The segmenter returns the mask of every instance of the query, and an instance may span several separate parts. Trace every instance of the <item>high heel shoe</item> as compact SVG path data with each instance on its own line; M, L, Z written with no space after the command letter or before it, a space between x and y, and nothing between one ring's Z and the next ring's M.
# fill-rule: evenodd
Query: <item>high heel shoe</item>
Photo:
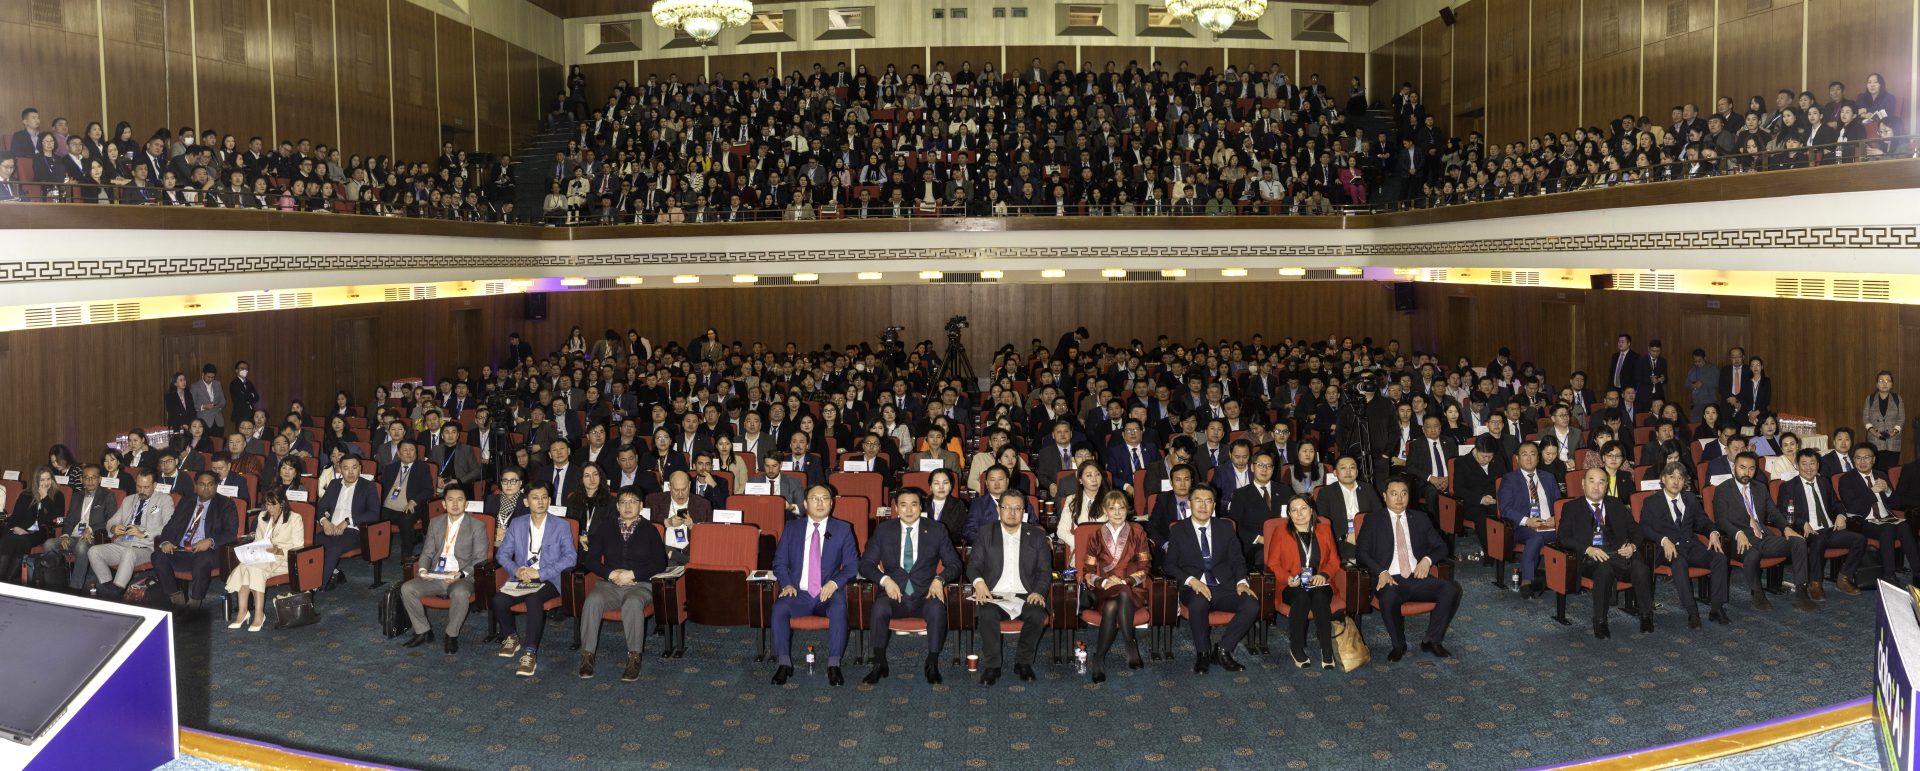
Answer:
M1306 668L1310 666L1311 661L1297 654L1290 652L1290 655L1294 664L1297 668Z
M231 630L237 630L247 623L250 617L248 613L243 612L237 615L234 621L229 624L227 628Z
M249 632L259 632L263 630L265 622L264 616L263 618L258 619L246 630Z
M1334 670L1338 667L1336 654L1331 648L1323 649L1321 657L1322 664L1322 668L1328 670Z

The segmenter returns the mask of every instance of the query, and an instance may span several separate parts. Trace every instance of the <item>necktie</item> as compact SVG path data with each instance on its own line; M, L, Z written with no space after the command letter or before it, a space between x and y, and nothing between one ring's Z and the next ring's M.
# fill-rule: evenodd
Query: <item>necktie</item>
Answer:
M1621 376L1626 358L1625 354L1617 354L1612 378L1614 387L1622 387Z
M1815 516L1814 522L1817 530L1825 530L1829 525L1829 521L1823 506L1822 497L1812 481L1804 481L1807 496L1811 503Z
M554 472L553 487L554 487L553 496L554 500L563 500L562 491L562 483L565 476L565 472L564 468L556 468Z
M193 541L195 533L199 528L210 502L200 501L196 507L195 514L188 524L184 531L179 545L183 548L189 547Z
M1744 505L1749 515L1751 529L1756 538L1763 537L1763 533L1761 528L1761 524L1756 514L1750 491L1743 483L1740 487Z
M1071 469L1071 456L1067 447L1060 447L1062 469Z
M1203 563L1203 582L1210 586L1216 584L1211 574L1212 554L1210 542L1210 527L1202 526L1199 529L1201 552Z
M1179 501L1177 505L1178 513L1178 518L1181 520L1185 520L1189 518L1188 502L1184 501Z
M1680 500L1676 497L1670 499L1670 511L1674 524L1679 524L1684 514Z
M1263 506L1267 511L1272 512L1271 499L1269 489L1264 485L1259 488L1260 496L1262 500Z
M1410 573L1414 563L1406 521L1403 513L1393 515L1395 538L1395 567L1401 571L1399 575L1404 576Z
M398 500L403 492L409 477L410 464L402 464L396 477L394 489L390 494L391 498Z
M1137 470L1144 467L1141 450L1137 447L1131 449L1133 461L1133 468Z
M1851 471L1852 467L1849 456L1845 454L1840 454L1839 464L1844 471Z
M908 571L909 577L905 585L904 592L907 596L911 596L914 584L911 579L911 571L916 563L915 552L916 533L911 529L906 530L904 542L904 551L901 565L902 569Z
M1876 518L1884 519L1887 515L1883 497L1879 494L1875 492L1874 510ZM1875 480L1871 474L1863 472L1862 475L1866 482L1870 491Z
M1738 395L1740 392L1740 386L1742 378L1740 373L1741 368L1736 366L1733 370L1733 374L1731 390L1731 394Z
M1540 496L1539 487L1537 481L1537 477L1532 473L1526 474L1528 486L1529 500L1530 505L1537 508Z
M1594 516L1595 526L1592 542L1592 546L1599 547L1604 546L1604 536L1605 520L1604 507L1601 503L1589 501Z
M1438 440L1434 440L1429 442L1433 458L1433 475L1444 478L1447 474L1447 470L1440 450L1440 446Z
M803 587L808 594L817 596L821 585L820 576L821 561L823 556L822 526L816 523L810 526L809 548L811 557L803 578Z

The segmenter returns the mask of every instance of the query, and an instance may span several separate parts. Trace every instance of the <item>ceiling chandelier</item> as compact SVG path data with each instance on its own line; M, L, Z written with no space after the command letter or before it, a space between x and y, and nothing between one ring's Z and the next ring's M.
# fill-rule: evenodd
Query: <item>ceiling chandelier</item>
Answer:
M725 28L743 26L751 20L754 5L748 0L655 0L652 9L652 15L657 24L666 29L680 28L693 38L704 44L710 42Z
M1268 0L1168 0L1166 7L1173 17L1182 21L1193 21L1203 28L1217 35L1225 33L1240 21L1254 20L1263 16L1267 9Z

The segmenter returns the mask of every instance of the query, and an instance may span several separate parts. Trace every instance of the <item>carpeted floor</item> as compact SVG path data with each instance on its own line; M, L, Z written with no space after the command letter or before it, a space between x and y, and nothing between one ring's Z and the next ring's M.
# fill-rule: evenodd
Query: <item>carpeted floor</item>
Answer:
M1876 730L1873 722L1861 722L1811 735L1770 747L1702 763L1676 767L1673 771L1803 771L1807 769L1859 769L1863 771L1873 771L1882 767L1876 745Z
M601 675L587 682L574 677L571 623L550 624L539 677L516 678L511 663L481 644L485 614L469 617L460 655L449 658L435 645L410 650L378 635L367 569L350 565L351 587L321 595L321 624L287 632L230 632L214 618L178 625L182 719L188 726L341 756L419 768L761 768L861 766L966 767L1508 769L1564 762L1696 737L1861 697L1871 692L1874 596L1831 593L1818 614L1795 613L1781 596L1769 614L1730 604L1735 624L1688 631L1677 608L1662 610L1655 635L1638 635L1632 622L1616 612L1614 639L1597 642L1584 627L1587 597L1572 600L1570 628L1553 623L1551 595L1529 602L1490 586L1485 568L1462 570L1465 599L1448 642L1457 658L1445 663L1417 651L1398 664L1385 664L1385 634L1374 616L1364 621L1376 662L1351 674L1296 669L1284 658L1284 625L1273 635L1276 657L1241 656L1249 671L1194 676L1183 629L1176 659L1132 672L1114 655L1107 684L1096 686L1043 656L1038 683L1023 684L1010 676L984 689L947 665L947 684L932 689L920 680L922 637L895 640L892 680L872 688L857 684L865 668L847 667L848 686L832 690L821 673L776 689L767 683L773 666L753 663L756 635L749 629L692 627L686 658L662 660L654 637L641 682L620 683L618 627L603 630Z

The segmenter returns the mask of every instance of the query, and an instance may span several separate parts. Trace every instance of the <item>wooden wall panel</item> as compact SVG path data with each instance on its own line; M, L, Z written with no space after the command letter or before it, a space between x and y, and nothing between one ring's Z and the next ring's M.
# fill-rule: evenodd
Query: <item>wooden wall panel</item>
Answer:
M338 145L339 124L335 109L335 71L332 9L330 3L316 3L309 0L271 0L271 51L275 124L282 137L309 138L316 144Z
M1205 72L1210 66L1216 74L1223 70L1223 50L1201 46L1163 46L1155 45L1154 50L1154 57L1160 60L1168 73L1177 72L1179 62L1183 60L1187 61L1192 72L1197 74ZM1048 67L1052 66L1053 57L1042 56ZM1028 57L1023 57L1019 60L1023 68ZM1071 63L1071 56L1066 57Z
M1850 97L1864 91L1867 73L1882 73L1892 93L1896 95L1907 120L1904 126L1914 126L1913 86L1910 74L1913 64L1912 39L1913 5L1899 0L1820 0L1812 6L1811 27L1807 45L1806 89L1819 94L1824 104L1827 84L1835 79L1846 83Z
M565 68L560 64L534 54L542 116L556 104L564 86Z
M1298 71L1296 63L1299 52L1276 43L1273 47L1251 48L1235 48L1227 50L1227 63L1238 70L1264 76L1271 65L1278 64L1281 71L1288 74L1295 82L1304 83L1306 75ZM1103 54L1097 58L1088 52L1094 49L1082 47L1083 59L1096 61L1096 72L1110 57ZM1116 63L1116 71L1124 67L1125 59ZM1341 90L1344 94L1344 81Z
M440 144L439 98L437 93L434 12L406 2L389 2L391 24L392 118L396 158L424 161L437 155Z
M440 131L461 150L476 150L474 133L478 124L474 86L473 31L469 26L435 14L435 28L436 70Z
M1392 96L1396 91L1398 84L1392 77L1392 58L1388 53L1390 48L1384 47L1367 54L1367 71L1370 75L1367 85L1370 102L1382 105L1390 105Z
M1056 61L1064 62L1069 66L1073 66L1072 51L1052 46L1028 46L1010 45L1005 47L1004 73L1024 73L1033 59L1039 59L1041 68L1051 73ZM1155 58L1163 60L1169 73L1174 69L1176 58L1168 56L1166 48L1156 49Z
M1528 134L1528 87L1531 62L1529 34L1526 23L1528 0L1486 0L1489 17L1486 135L1490 142L1505 143L1522 139Z
M713 77L722 77L728 79L740 79L743 74L750 74L752 79L759 79L775 68L776 54L769 52L756 53L719 55L707 57L706 66ZM653 62L641 64L643 77L649 72L656 72L649 67ZM783 66L774 72L784 78L789 68ZM693 82L688 76L683 73L682 82ZM667 74L660 71L659 76L664 80ZM806 72L812 69L809 63ZM832 65L828 63L829 73Z
M1303 80L1317 74L1329 93L1338 105L1344 106L1352 78L1365 76L1366 56L1358 52L1306 51L1299 52L1299 70L1285 70ZM1381 101L1387 98L1387 94L1368 91L1368 101Z
M1485 0L1474 0L1456 7L1456 24L1453 29L1452 116L1451 135L1465 138L1472 131L1483 130L1486 105L1486 52L1488 25Z
M537 59L531 52L508 43L510 90L511 101L509 109L512 153L516 155L532 140L547 108L541 103Z
M1655 124L1669 124L1670 108L1690 102L1698 104L1703 115L1711 109L1710 86L1712 30L1699 30L1648 44L1645 48L1644 114L1652 118Z
M510 64L508 44L503 40L475 29L474 36L475 105L479 128L476 145L482 153L511 153L513 145L509 127L512 119L510 108L511 99Z
M585 91L588 97L589 109L598 109L618 82L625 80L631 84L644 82L648 74L654 72L651 61L640 63L640 71L637 78L635 72L635 62L628 61L581 64L580 69L586 81Z
M1446 118L1452 111L1451 79L1453 63L1452 59L1454 38L1451 28L1438 17L1421 26L1420 78L1417 82L1417 87L1428 112L1443 131L1447 128Z
M175 103L169 96L169 44L181 44L180 51L186 52L185 35L172 32L168 26L169 3L165 0L102 0L101 9L106 42L102 50L105 58L104 85L108 114L102 117L96 104L84 117L68 116L78 124L73 127L76 133L83 130L87 120L101 120L104 130L110 132L117 121L127 120L134 126L136 138L144 139L154 128L193 122L191 93L184 101L185 111L177 115L169 111ZM176 6L184 12L186 4L179 1Z
M958 73L962 62L970 62L973 70L976 74L982 72L986 64L992 63L997 71L1001 69L1001 52L999 46L932 46L930 52L933 61L945 61L949 71ZM1138 57L1141 61L1143 67L1146 63L1147 54L1143 51ZM831 72L831 62L826 65ZM1121 60L1120 64L1124 66L1126 60Z
M1392 76L1391 87L1396 91L1403 84L1410 84L1417 92L1421 88L1421 71L1422 29L1416 28L1402 35L1391 45L1392 63Z
M846 64L850 73L852 68L849 52L845 50L813 50L809 51L782 52L781 57L781 77L797 72L804 76L810 75L815 64L819 65L823 74L830 76L837 70L837 64ZM717 68L713 69L713 75L728 78L739 78L740 70L736 67L724 70ZM958 60L949 60L950 67L957 70ZM753 76L759 77L760 73L756 71Z
M1587 61L1584 66L1582 100L1582 126L1605 128L1609 122L1629 114L1640 115L1640 50L1634 49Z
M1801 75L1800 40L1802 36L1803 8L1797 3L1722 23L1719 28L1717 89L1712 97L1729 96L1736 111L1743 111L1750 96L1760 95L1768 106L1772 104L1774 92L1783 87L1798 88ZM1704 111L1713 111L1713 100L1703 96L1700 107Z
M102 94L96 7L92 0L50 0L27 7L22 4L0 21L0 70L11 74L0 81L0 107L7 137L20 129L19 112L29 106L40 110L43 130L49 130L55 118L66 117L76 133L89 121L101 117Z
M1533 0L1531 28L1531 101L1528 136L1569 131L1579 122L1580 96L1580 0Z
M1115 73L1124 72L1129 62L1136 62L1142 67L1149 67L1151 59L1151 46L1081 46L1080 51L1081 60L1090 63L1096 73L1103 72L1107 62L1113 62ZM1293 51L1277 49L1233 49L1236 54L1248 54L1244 61L1256 64L1259 72L1265 72L1269 63L1280 62L1284 72L1292 72ZM949 59L950 67L954 66Z
M269 92L269 51L265 0L212 0L195 4L195 48L197 52L199 129L213 128L223 133L255 133L277 138L286 136L274 125L271 102L266 96Z
M335 0L335 37L337 48L341 131L338 140L343 151L370 157L394 154L393 95L388 65L388 3L384 0Z

